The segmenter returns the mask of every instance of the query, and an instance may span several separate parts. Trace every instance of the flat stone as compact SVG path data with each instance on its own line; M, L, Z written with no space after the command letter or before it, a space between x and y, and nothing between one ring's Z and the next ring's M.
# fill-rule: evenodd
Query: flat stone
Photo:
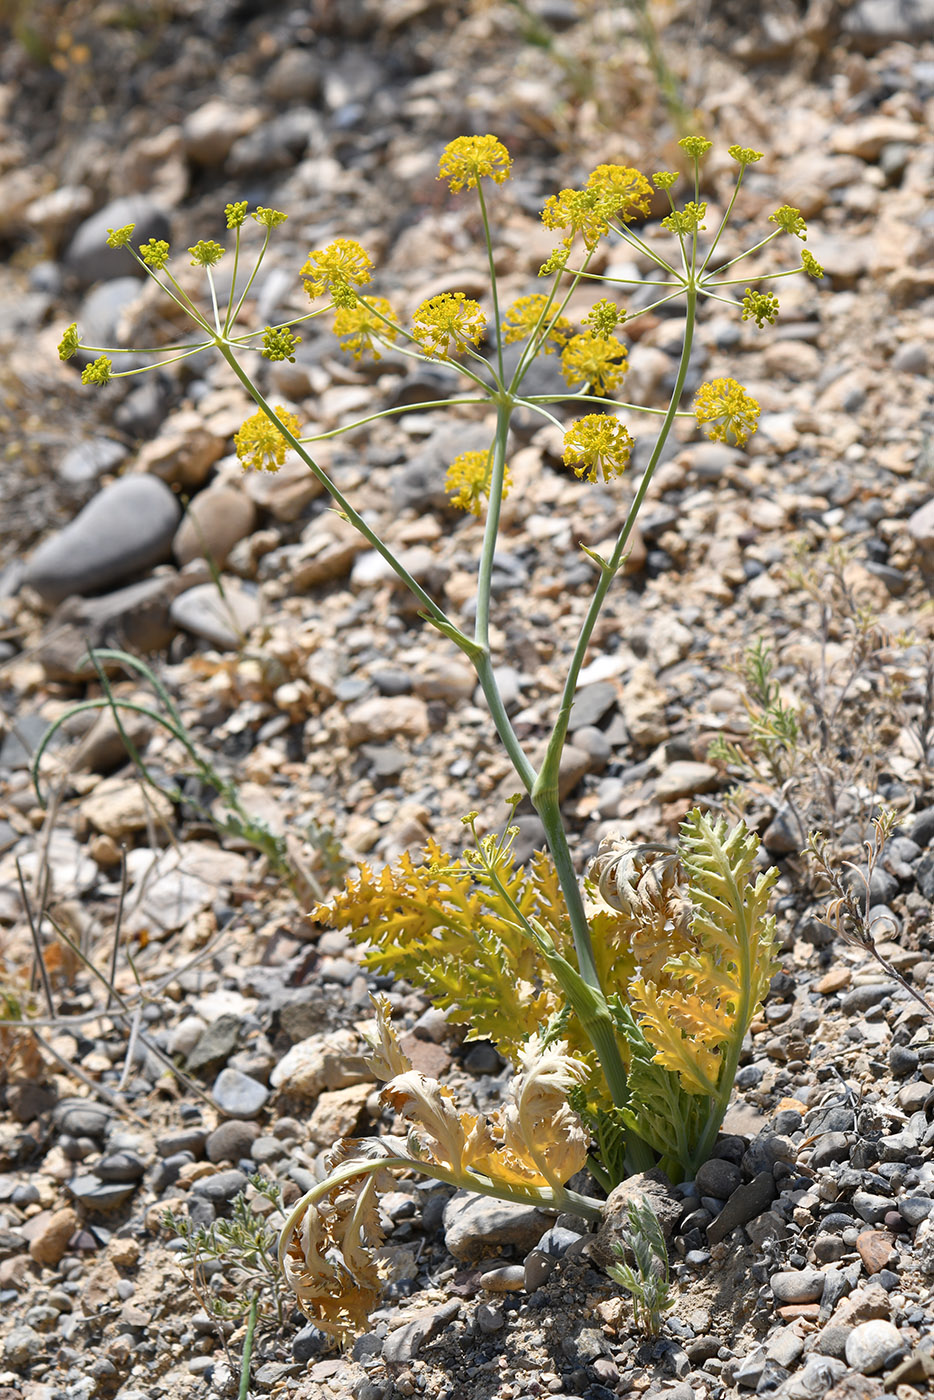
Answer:
M346 741L354 747L367 742L384 742L398 735L419 738L427 734L429 729L428 709L425 701L417 696L381 696L362 700L351 706L347 713L348 732Z
M720 771L712 764L685 760L672 763L664 770L656 781L655 794L659 801L665 802L710 791L720 781Z
M447 1203L444 1214L445 1246L454 1257L465 1262L474 1262L510 1244L526 1250L534 1247L550 1223L549 1215L535 1207L521 1205L459 1190Z
M525 1286L525 1267L521 1265L507 1265L488 1270L481 1274L479 1281L481 1287L490 1292L499 1293L524 1290Z
M192 1187L192 1195L201 1196L215 1204L227 1202L237 1195L247 1184L247 1174L237 1169L228 1169L197 1180Z
M222 592L214 582L196 585L174 599L168 613L175 625L205 640L220 650L234 651L242 647L248 635L261 619L261 609L257 594L246 589L237 579L225 578L222 582Z
M57 476L70 485L79 486L96 481L106 473L111 473L127 458L127 449L123 444L107 437L96 437L70 447L56 467Z
M174 814L173 804L165 795L135 779L127 781L117 778L104 780L83 803L83 814L94 828L118 841L134 832L146 830L153 822L170 824Z
M68 1183L68 1190L76 1201L86 1210L105 1214L117 1209L129 1201L136 1189L137 1183L105 1182L95 1174L89 1173L71 1179Z
M26 563L23 580L48 602L57 603L75 594L81 595L121 583L168 558L181 512L177 499L164 483L153 477L135 475L123 477L101 490L67 527L41 544Z
M746 1226L748 1236L750 1223L766 1212L776 1197L776 1189L774 1177L771 1171L758 1172L751 1182L741 1184L730 1194L723 1209L707 1229L707 1240L710 1245L718 1243L739 1226Z
M877 1230L864 1230L857 1236L856 1247L868 1274L872 1275L887 1267L897 1251L893 1237L887 1231Z
M433 1308L423 1310L414 1318L389 1334L382 1343L382 1359L389 1364L400 1364L413 1360L420 1349L440 1333L460 1312L460 1302L455 1299Z

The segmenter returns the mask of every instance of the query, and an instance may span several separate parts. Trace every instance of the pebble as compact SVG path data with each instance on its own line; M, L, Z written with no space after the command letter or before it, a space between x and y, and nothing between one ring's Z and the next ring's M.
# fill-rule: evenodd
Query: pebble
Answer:
M169 617L175 625L208 642L222 651L236 651L242 647L251 631L259 624L262 614L259 598L238 580L227 577L219 585L213 582L195 585L173 599L169 609Z
M133 243L138 245L151 239L166 240L170 238L169 220L166 211L154 201L140 194L114 199L81 223L64 253L63 262L68 272L85 284L128 275L143 277L142 270L126 251L111 249L106 242L108 229L134 224Z
M848 1364L865 1375L871 1375L882 1369L889 1362L899 1357L904 1348L904 1342L896 1327L890 1322L879 1319L864 1322L854 1327L846 1341L845 1356Z
M229 1201L247 1185L247 1175L239 1169L228 1169L200 1179L194 1182L191 1189L193 1195L202 1197L213 1204L221 1204Z
M237 1162L250 1156L253 1145L259 1134L259 1130L255 1123L237 1118L233 1118L222 1123L203 1140L203 1151L211 1163L218 1163L226 1161Z
M39 545L27 562L22 579L48 602L57 603L73 595L96 591L123 582L168 558L180 514L179 503L169 488L155 477L131 474L102 489L68 526Z
M38 1264L57 1266L66 1252L69 1241L78 1228L80 1223L77 1214L72 1207L67 1206L52 1212L45 1212L40 1228L30 1231L29 1255ZM29 1223L34 1227L38 1222L39 1216Z
M823 1272L813 1269L804 1269L791 1271L781 1271L771 1275L770 1284L774 1298L779 1302L785 1304L808 1303L820 1299L824 1289L825 1277Z
M256 509L248 494L236 487L219 483L199 493L191 502L174 536L172 550L180 568L198 558L209 559L219 570L223 567L233 546L252 532L256 519Z

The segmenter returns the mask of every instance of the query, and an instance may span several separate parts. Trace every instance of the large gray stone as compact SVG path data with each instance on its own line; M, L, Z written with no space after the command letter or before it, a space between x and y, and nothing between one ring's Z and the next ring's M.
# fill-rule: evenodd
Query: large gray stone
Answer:
M129 275L143 277L143 271L126 250L109 248L106 241L108 228L120 228L132 223L135 227L132 240L135 247L151 238L168 240L170 233L169 220L164 210L142 193L116 199L93 214L80 225L65 252L63 261L67 270L85 284Z
M459 1190L447 1204L444 1213L445 1245L455 1258L469 1263L495 1254L505 1245L512 1244L522 1249L532 1249L552 1222L552 1218L534 1206L525 1206Z
M137 475L120 478L95 496L73 521L58 534L44 541L27 561L23 580L47 601L55 604L73 595L83 595L119 584L167 559L181 513L179 503L165 483L153 476Z

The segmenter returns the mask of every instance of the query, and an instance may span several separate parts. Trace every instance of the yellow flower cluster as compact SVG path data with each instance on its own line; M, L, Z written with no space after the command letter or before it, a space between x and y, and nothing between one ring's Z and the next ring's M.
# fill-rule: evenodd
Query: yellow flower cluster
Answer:
M548 199L540 217L547 228L567 231L562 245L568 249L576 234L580 234L587 249L592 250L598 241L609 232L609 220L616 219L627 223L648 212L653 192L650 183L642 173L630 167L603 164L597 167L588 178L587 186L582 190L566 189Z
M762 327L765 321L774 324L779 311L779 299L775 294L761 293L747 287L742 302L742 320L754 319L758 328Z
M507 149L495 136L488 134L481 136L464 136L457 138L446 146L439 161L439 180L448 180L450 191L457 192L464 188L476 188L481 177L487 176L500 185L510 176L511 160Z
M275 472L284 462L289 445L285 437L276 424L263 411L259 411L246 420L234 437L236 455L246 469ZM300 432L300 422L296 416L279 404L274 410L277 417L294 436Z
M727 443L731 436L737 445L743 446L755 430L760 411L759 403L733 378L720 378L701 385L695 398L694 411L699 424L706 427L708 438Z
M574 422L564 436L564 463L573 467L576 475L595 483L601 478L608 482L623 473L629 462L634 442L628 431L618 419L606 414L590 414Z
M509 344L530 337L535 333L546 354L554 353L556 347L563 347L571 333L571 322L567 317L548 310L549 298L544 294L534 294L519 298L507 309L502 322L505 343Z
M706 227L702 221L706 215L707 207L706 202L697 203L689 200L681 211L676 211L661 220L662 227L679 235L690 235Z
M619 385L628 369L627 348L614 336L605 337L589 333L572 336L561 356L561 372L570 387L590 385L596 395L607 395Z
M399 328L392 306L383 296L357 300L352 306L339 306L336 311L333 327L334 334L346 338L342 343L342 348L352 353L358 361L366 350L377 360L381 358L378 342L393 342L398 338Z
M807 228L806 223L799 209L792 206L784 205L769 216L769 221L775 223L782 231L790 233L805 241L807 237Z
M451 497L452 505L477 516L481 515L484 502L489 498L492 459L489 451L469 451L459 455L449 466L445 480L445 489ZM502 496L504 500L511 485L511 476L507 466L504 475Z
M485 330L486 319L478 303L466 297L463 292L441 294L423 302L414 313L412 335L426 354L444 356L459 353L469 346L478 344Z
M312 299L330 293L337 301L342 293L351 292L350 303L356 298L355 288L367 284L371 279L372 260L359 243L353 239L338 238L321 250L312 251L300 270L306 292Z
M206 268L215 265L224 254L225 250L221 245L214 240L199 240L195 245L191 246L188 250L192 256L191 261L191 266L202 266Z

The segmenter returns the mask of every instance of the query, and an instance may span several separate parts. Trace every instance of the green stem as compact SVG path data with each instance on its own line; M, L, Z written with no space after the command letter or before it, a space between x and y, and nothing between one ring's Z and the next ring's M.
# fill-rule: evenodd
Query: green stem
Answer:
M483 225L491 288L497 348L498 381L501 387L504 379L503 344L502 340L501 319L498 294L498 281L495 268L491 231L483 189L478 179L476 187Z
M593 1222L602 1220L602 1205L596 1199L582 1195L566 1187L552 1188L523 1187L498 1181L467 1169L460 1174L433 1162L396 1156L347 1162L343 1164L299 1199L291 1210L280 1232L278 1250L280 1272L293 1232L306 1209L325 1197L341 1184L388 1169L406 1169L461 1189L524 1205L529 1205L558 1212L567 1211Z
M440 607L403 566L390 549L353 507L327 474L303 447L301 442L281 420L243 369L227 344L219 339L215 342L219 351L258 406L281 433L291 448L296 452L326 489L347 518L415 596L431 619L468 655L472 654L473 644L448 618Z
M258 1314L258 1295L254 1294L251 1300L247 1323L246 1334L244 1339L238 1400L248 1400L250 1375L250 1368L255 1330Z

